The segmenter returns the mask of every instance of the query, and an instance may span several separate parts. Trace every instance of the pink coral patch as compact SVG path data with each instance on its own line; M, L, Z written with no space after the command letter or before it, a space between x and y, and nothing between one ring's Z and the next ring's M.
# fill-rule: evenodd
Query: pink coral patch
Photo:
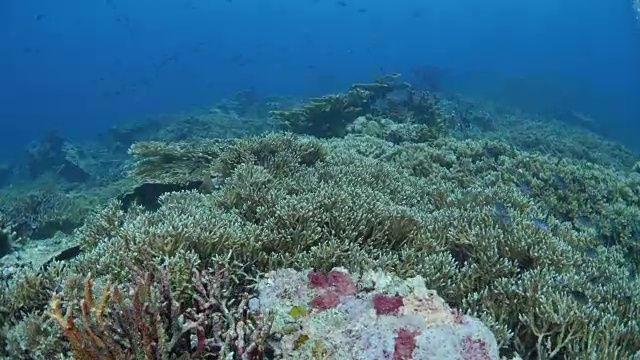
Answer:
M317 309L324 310L336 307L340 302L340 296L332 291L326 291L317 295L311 300L310 305Z
M401 296L390 296L383 294L377 294L372 298L373 306L377 315L397 314L399 310L404 304Z
M338 271L332 271L325 275L318 271L312 271L308 273L307 277L311 287L318 290L318 294L311 300L310 305L317 309L324 310L336 307L340 302L342 297L346 296L355 295L357 291L356 287L349 275Z
M318 271L313 271L309 272L307 277L309 282L313 288L325 288L329 286L329 284L325 275Z
M416 346L416 342L415 337L420 334L418 331L412 331L405 329L401 329L397 331L397 336L395 339L393 360L408 360L412 359L413 353Z
M338 294L342 296L347 296L356 294L356 287L349 275L338 271L330 271L327 276L327 278L329 285L333 286Z

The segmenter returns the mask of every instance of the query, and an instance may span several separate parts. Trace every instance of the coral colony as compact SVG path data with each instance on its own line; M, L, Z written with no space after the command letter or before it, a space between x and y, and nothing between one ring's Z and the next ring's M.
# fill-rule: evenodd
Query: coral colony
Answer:
M393 73L369 84L354 84L344 92L311 99L265 98L246 92L204 111L111 129L95 143L72 143L54 132L29 148L19 164L0 165L0 359L160 360L183 359L252 360L595 359L623 359L640 357L640 224L640 163L637 155L591 131L562 121L481 102L466 101L414 88Z

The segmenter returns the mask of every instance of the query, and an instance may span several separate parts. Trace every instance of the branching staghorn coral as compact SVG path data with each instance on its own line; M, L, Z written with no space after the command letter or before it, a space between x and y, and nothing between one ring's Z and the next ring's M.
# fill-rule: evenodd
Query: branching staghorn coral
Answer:
M177 183L186 183L195 179L203 179L205 174L211 172L211 167L214 161L221 153L224 142L215 140L199 143L166 143L154 141L134 143L128 151L136 160L132 175L139 178L143 178L147 181Z
M17 236L25 238L33 237L39 239L50 237L58 230L69 232L75 227L79 226L78 222L83 218L86 204L81 199L65 194L63 190L54 186L42 190L6 189L0 195L0 210L5 214L4 219L13 229Z
M339 265L356 272L379 268L406 277L420 276L452 306L481 318L495 334L504 355L518 352L530 358L584 358L595 351L616 358L629 357L640 349L637 303L640 299L640 284L625 246L632 238L624 221L638 203L632 180L594 168L585 170L580 164L521 153L500 142L457 141L445 138L426 144L395 145L369 137L351 137L320 142L287 134L272 134L226 148L216 158L214 167L227 170L224 183L212 192L183 191L163 194L156 212L133 207L124 212L116 206L95 217L81 231L85 252L67 265L72 274L93 273L96 279L110 276L119 283L135 282L124 263L161 265L166 262L172 289L182 302L192 297L191 271L213 266L212 257L224 255L241 264L236 277L245 279L277 268L315 269L326 272ZM603 243L594 229L563 218L565 210L584 205L591 196L598 200L589 205L594 213L614 207L621 229L614 232L621 240L615 244ZM300 161L305 153L270 146L280 142L293 145L288 149L321 149L322 161ZM609 183L603 196L585 191L601 180ZM553 172L558 171L564 180L575 176L579 181L559 181ZM160 172L174 164L161 162L154 172ZM522 178L534 180L525 188L521 183Z
M222 253L231 253L234 259L262 271L283 267L328 269L347 264L354 272L378 267L407 276L420 275L452 305L476 313L491 326L503 348L541 357L551 354L585 354L597 344L611 353L625 354L637 348L633 339L622 343L606 339L622 339L632 333L621 326L637 314L627 304L628 299L637 299L637 279L630 277L622 248L601 246L589 229L580 230L558 218L530 194L521 192L518 175L511 170L527 158L502 143L453 142L442 140L429 145L404 145L375 150L377 142L359 138L327 142L325 161L302 167L288 166L289 171L281 172L254 158L221 153L220 158L231 158L230 174L222 187L211 194L188 192L166 194L161 197L162 206L154 213L135 213L119 227L112 242L99 242L97 253L136 254L143 247L160 256L169 256L181 251L194 252L203 258ZM554 324L559 315L538 310L539 318L523 317L531 307L552 308L532 301L540 299L564 306L564 322L570 332ZM119 267L87 253L95 271L110 273ZM530 298L532 283L550 284L543 295ZM611 332L607 337L595 332L592 324L602 324ZM516 307L505 307L494 295L509 299ZM531 167L531 172L542 176L547 172ZM548 168L554 161L541 160ZM292 156L290 164L295 165L298 160ZM360 147L359 141L371 141ZM555 190L561 197L563 189Z
M123 184L115 184L106 188L77 188L71 189L60 184L47 179L33 183L20 183L8 188L0 190L0 210L4 215L4 222L10 226L17 242L23 244L27 244L33 240L41 240L50 239L56 236L64 236L69 235L77 228L83 224L87 215L94 211L95 207L104 203L112 196L118 195Z
M131 174L142 181L173 183L187 183L193 181L202 181L213 176L228 177L237 165L250 163L286 172L289 167L298 165L307 166L323 160L326 155L322 146L317 140L284 133L269 133L263 136L224 141L213 141L195 144L184 143L170 144L155 142L143 142L134 144L130 149L135 161Z

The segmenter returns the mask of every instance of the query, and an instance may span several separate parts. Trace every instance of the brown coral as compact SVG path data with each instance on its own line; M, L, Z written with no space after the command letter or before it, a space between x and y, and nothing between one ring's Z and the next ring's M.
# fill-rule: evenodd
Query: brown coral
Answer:
M229 300L224 285L224 270L194 272L192 281L194 294L191 304L179 304L172 295L166 271L161 269L156 276L149 272L137 274L135 283L128 295L123 295L119 287L107 285L96 303L93 294L94 283L90 276L86 278L84 298L80 301L81 317L77 320L73 314L73 306L69 305L64 314L60 297L54 297L51 302L49 316L59 324L75 358L84 360L105 359L136 359L163 360L181 358L188 354L189 358L200 358L241 359L261 359L266 350L270 324L270 319L261 314L248 311L247 296L241 297L238 302Z

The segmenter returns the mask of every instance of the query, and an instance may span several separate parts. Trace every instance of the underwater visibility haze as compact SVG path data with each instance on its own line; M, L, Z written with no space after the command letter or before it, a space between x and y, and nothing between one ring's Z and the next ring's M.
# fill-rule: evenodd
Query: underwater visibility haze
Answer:
M108 127L115 121L196 107L249 88L264 94L320 95L391 71L408 75L412 68L428 65L448 70L470 86L474 78L481 82L473 87L478 92L523 78L522 90L504 90L515 97L532 97L544 107L558 97L567 103L560 106L585 108L606 123L629 123L638 117L638 27L630 0L604 1L544 1L537 4L501 0L482 5L470 0L446 1L352 1L311 0L305 1L187 0L165 1L72 0L64 2L28 0L2 3L2 68L2 129L12 130L11 142L20 145L45 131L54 129L81 137ZM626 131L616 130L616 135L623 137Z
M591 1L353 0L3 0L0 9L0 359L394 359L640 359L640 0Z

